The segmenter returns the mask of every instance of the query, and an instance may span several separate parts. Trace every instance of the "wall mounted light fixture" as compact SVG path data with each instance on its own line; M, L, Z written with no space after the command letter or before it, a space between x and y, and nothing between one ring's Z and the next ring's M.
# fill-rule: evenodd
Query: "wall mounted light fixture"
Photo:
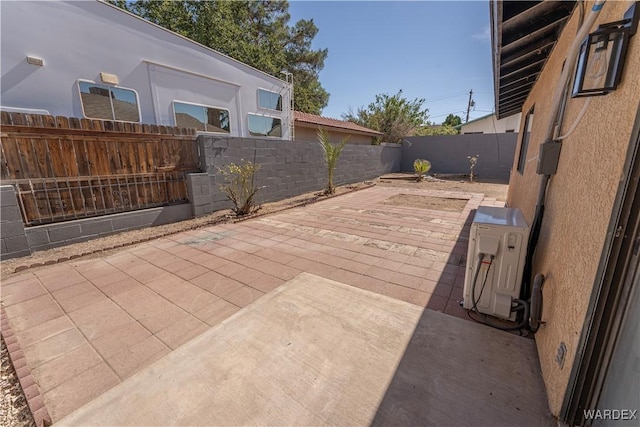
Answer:
M638 2L635 2L626 13L623 20L600 25L597 30L590 34L582 44L577 63L577 67L574 82L572 97L579 97L604 95L615 90L620 82L626 56L629 39L636 32L638 21L636 11Z
M117 75L103 72L102 73L101 71L100 76L102 82L117 85L119 82Z
M43 63L43 59L35 57L29 56L27 56L26 59L28 64L39 66L43 66L44 62Z

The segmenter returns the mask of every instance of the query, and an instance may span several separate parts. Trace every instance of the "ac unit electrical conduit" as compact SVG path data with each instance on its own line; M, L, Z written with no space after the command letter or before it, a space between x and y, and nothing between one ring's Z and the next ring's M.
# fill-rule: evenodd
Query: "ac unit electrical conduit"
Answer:
M546 128L544 141L559 143L558 134L560 130L558 124L562 122L564 113L564 107L568 98L563 96L570 82L569 75L575 67L575 63L583 40L588 36L606 0L596 0L589 13L585 18L576 35L568 51L564 66L552 97L552 105L548 124ZM531 227L531 232L528 244L523 277L522 296L531 303L532 290L531 285L533 273L533 258L538 241L544 213L544 207L547 188L552 175L541 175L539 188L534 217ZM539 318L534 320L535 326L529 328L537 330L540 322ZM543 275L539 286L541 290ZM539 317L540 313L533 313ZM535 302L541 305L541 301ZM580 115L584 115L585 110ZM572 133L574 129L569 129ZM536 307L536 312L540 307Z

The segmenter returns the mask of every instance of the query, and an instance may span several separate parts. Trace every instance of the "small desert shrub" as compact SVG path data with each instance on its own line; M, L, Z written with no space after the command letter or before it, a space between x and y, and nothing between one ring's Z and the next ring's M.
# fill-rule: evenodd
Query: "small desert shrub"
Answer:
M478 161L479 155L477 154L474 156L467 156L468 160L469 158L470 168L470 182L474 182L474 169Z
M419 182L423 180L425 175L428 173L431 167L431 163L427 160L421 159L416 159L413 164L414 170L417 176L416 175L416 180Z
M220 174L225 178L225 183L219 186L220 190L224 192L234 205L233 210L237 216L241 216L249 214L256 210L255 201L255 196L260 188L255 186L255 173L260 169L260 165L247 161L242 160L242 164L237 164L231 163L218 169Z
M349 137L342 139L340 144L331 144L329 133L322 129L317 132L319 142L324 152L324 159L327 166L328 178L327 187L325 190L326 194L335 194L335 189L333 181L334 172L337 162L344 147Z

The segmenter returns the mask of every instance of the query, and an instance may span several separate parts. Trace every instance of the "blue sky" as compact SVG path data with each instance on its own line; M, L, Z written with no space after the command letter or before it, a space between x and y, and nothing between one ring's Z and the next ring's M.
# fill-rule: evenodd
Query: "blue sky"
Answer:
M313 42L313 48L328 48L328 57L320 74L320 82L330 94L329 104L322 112L323 116L338 118L351 107L354 111L372 102L379 93L395 94L400 88L407 99L425 98L431 121L440 124L450 112L464 117L471 88L476 106L470 115L470 120L492 113L494 104L489 25L489 1L322 1L290 0L291 26L299 19L313 19L319 31Z

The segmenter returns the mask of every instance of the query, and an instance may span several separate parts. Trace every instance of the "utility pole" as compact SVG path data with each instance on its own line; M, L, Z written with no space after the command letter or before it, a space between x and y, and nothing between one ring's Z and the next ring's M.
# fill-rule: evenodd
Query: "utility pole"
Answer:
M475 107L475 103L472 99L473 90L470 90L469 94L468 107L467 107L465 123L467 123L469 119L469 116L470 110L474 105Z

